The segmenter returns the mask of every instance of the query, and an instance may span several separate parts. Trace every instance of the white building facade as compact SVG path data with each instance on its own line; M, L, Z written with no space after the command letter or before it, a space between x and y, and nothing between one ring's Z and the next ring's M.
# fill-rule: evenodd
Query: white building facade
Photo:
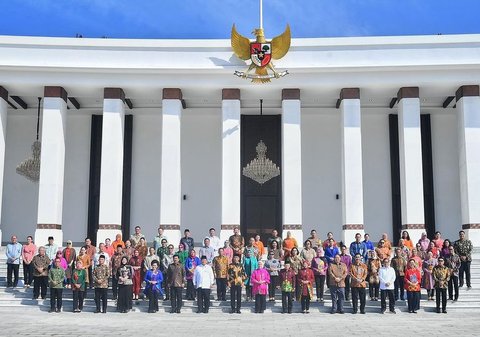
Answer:
M295 39L287 56L274 64L277 69L288 69L289 75L260 86L232 75L235 70L245 70L248 65L233 55L229 40L132 40L0 37L0 230L5 243L14 233L22 241L31 234L40 246L52 234L57 242L82 242L87 235L101 241L123 231L127 235L137 224L150 242L161 225L171 241L176 244L184 229L188 228L198 244L212 226L226 239L237 225L247 237L257 231L291 231L298 240L304 240L314 228L323 238L329 230L348 244L357 232L368 233L375 242L384 232L394 239L406 228L415 241L422 231L441 231L445 238L456 239L462 227L477 246L480 242L480 177L480 35ZM268 144L267 156L280 167L280 175L260 187L242 177L242 169L254 156L255 150L244 145L258 142L253 126L247 131L247 118L261 114L259 99L263 99L263 117L278 120L277 149ZM14 171L30 154L35 135L38 97L42 97L40 131L42 143L40 181L35 184Z

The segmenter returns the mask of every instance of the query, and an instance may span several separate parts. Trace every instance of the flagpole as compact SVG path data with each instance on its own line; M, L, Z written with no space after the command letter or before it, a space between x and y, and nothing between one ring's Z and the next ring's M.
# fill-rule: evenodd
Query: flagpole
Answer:
M263 29L263 4L262 6L263 1L261 0L259 0L259 4L260 16L260 29Z

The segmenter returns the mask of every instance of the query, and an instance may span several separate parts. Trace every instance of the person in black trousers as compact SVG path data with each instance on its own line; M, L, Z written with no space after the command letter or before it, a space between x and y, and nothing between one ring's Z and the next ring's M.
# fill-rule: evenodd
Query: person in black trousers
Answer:
M170 291L171 309L170 313L178 313L179 315L182 305L182 291L185 284L184 282L185 276L185 269L182 263L180 263L179 255L173 255L173 262L168 266L166 274L166 284Z
M213 270L211 266L207 264L207 257L202 255L201 260L201 264L195 268L194 273L193 280L193 284L197 292L197 302L198 306L197 313L209 313L211 287L214 285L215 281Z
M241 304L241 297L242 289L246 276L243 266L240 263L240 255L233 255L233 262L229 265L228 269L227 274L228 283L230 287L231 307L230 313L236 313L240 314Z

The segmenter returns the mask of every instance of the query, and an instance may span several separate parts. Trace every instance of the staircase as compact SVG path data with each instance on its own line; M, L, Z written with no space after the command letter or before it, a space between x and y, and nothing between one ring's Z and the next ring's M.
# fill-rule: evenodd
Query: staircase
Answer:
M22 266L20 266L20 281L17 289L6 288L6 274L7 270L5 252L5 247L0 247L0 310L11 310L48 311L50 307L49 292L46 300L32 300L33 288L23 289L23 273ZM459 312L466 311L480 313L480 249L474 253L471 268L471 274L472 287L469 291L466 287L460 288L459 300L455 302L449 301L446 310ZM324 296L326 302L311 302L310 313L321 312L326 313L330 312L331 306L330 294L327 287ZM217 292L212 288L211 305L210 312L222 312L227 313L231 310L229 300L225 302L213 300ZM281 300L281 293L277 289L276 302L267 302L267 313L276 312L280 313L282 309ZM425 290L422 289L421 312L435 312L435 301L427 301ZM84 306L84 311L91 312L95 311L94 291L88 289ZM72 293L71 289L65 289L63 294L63 311L72 311ZM133 312L148 312L148 300L134 301ZM380 313L380 302L369 301L367 296L366 312ZM197 312L196 302L183 300L182 312ZM254 312L254 302L242 302L242 313ZM170 312L170 301L160 301L160 312ZM407 312L406 301L396 301L397 312ZM111 300L112 293L109 291L108 311L116 311L115 301ZM300 303L294 301L293 312L300 312ZM351 302L345 302L345 313L351 312ZM227 292L227 300L230 296Z

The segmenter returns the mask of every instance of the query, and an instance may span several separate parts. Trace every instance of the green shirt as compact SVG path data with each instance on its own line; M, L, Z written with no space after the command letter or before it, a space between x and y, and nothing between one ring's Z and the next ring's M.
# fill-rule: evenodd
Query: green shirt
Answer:
M52 267L49 272L48 274L49 286L52 288L63 288L63 284L65 277L65 272L62 267L56 268L58 267Z
M72 290L75 291L85 291L86 273L87 272L83 269L74 269L72 273L71 281L72 285ZM80 286L75 286L75 285L79 285Z

